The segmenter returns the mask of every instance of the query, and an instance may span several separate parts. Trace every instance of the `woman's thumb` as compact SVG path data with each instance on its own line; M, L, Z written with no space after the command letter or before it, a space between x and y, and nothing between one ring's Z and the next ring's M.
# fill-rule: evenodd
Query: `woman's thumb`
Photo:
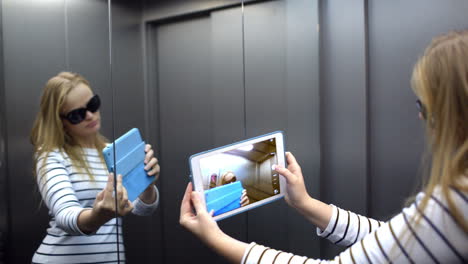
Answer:
M194 191L191 194L191 199L195 209L197 213L198 214L204 210L206 211L206 207L205 209L204 207L199 196L199 193L198 193Z
M280 165L276 165L275 168L276 171L285 177L287 182L289 183L290 181L294 179L295 175L288 169Z

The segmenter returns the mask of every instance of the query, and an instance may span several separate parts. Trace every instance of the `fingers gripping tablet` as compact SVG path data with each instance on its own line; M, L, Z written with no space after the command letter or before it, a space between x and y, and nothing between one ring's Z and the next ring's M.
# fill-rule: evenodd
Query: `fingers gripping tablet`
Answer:
M277 131L214 149L192 155L189 159L191 171L191 179L195 191L199 191L208 211L214 211L214 219L219 220L271 202L284 197L285 180L273 169L276 164L285 166L284 138L283 132Z

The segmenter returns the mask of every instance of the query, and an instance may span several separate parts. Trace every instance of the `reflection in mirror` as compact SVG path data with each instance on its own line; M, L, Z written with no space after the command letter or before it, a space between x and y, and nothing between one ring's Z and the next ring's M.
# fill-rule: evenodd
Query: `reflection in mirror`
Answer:
M191 154L274 130L285 130L289 148L304 159L312 160L302 169L316 176L318 153L318 88L317 81L318 63L317 2L308 0L240 1L151 1L57 0L45 1L23 0L6 0L1 3L4 88L4 112L5 162L0 183L6 190L0 209L7 213L0 225L2 237L6 238L4 259L8 263L30 262L35 252L49 260L62 254L72 261L82 257L92 261L124 261L131 263L182 263L193 262L222 263L226 262L203 245L178 224L180 203L189 178L187 157ZM69 134L77 126L86 125L87 119L100 115L100 133L111 142L132 128L138 128L145 143L151 144L154 155L161 165L161 178L156 182L159 189L159 207L147 217L139 217L130 213L121 220L122 231L111 221L98 230L98 236L108 239L105 243L74 241L93 245L96 254L91 254L82 247L67 254L66 246L53 245L83 231L93 231L97 227L79 229L78 217L80 210L71 210L75 206L92 208L97 194L108 184L107 172L100 157L100 147L91 146L94 152L84 156L90 168L99 170L94 181L88 181L86 170L67 161L62 157L63 172L73 174L68 182L60 173L46 178L47 185L38 185L33 175L33 149L28 138L40 106L40 99L47 80L63 71L78 73L87 81L80 81L65 100L59 113L70 118L60 118ZM220 227L229 235L246 242L255 241L286 250L294 246L298 253L306 251L310 254L317 248L316 241L301 232L305 225L297 216L289 215L284 204L279 202L219 222ZM318 185L313 179L306 179L312 193ZM68 231L53 228L66 223L71 224ZM99 94L100 102L98 111L92 97ZM58 187L70 188L75 194L63 192ZM61 222L64 213L73 220ZM86 120L73 125L81 118L84 110ZM288 232L271 232L286 227ZM84 93L71 99L74 92Z
M48 80L63 71L80 73L89 82L79 82L81 88L88 86L103 99L100 111L104 116L110 113L108 103L105 98L110 91L108 55L108 40L107 1L60 0L48 1L16 0L14 1L2 1L2 43L4 54L4 75L5 113L6 133L7 179L0 183L6 183L7 199L2 199L2 206L6 205L7 217L6 229L5 259L6 263L26 263L31 261L34 254L50 261L65 256L72 262L83 248L73 250L73 254L67 255L73 246L60 246L68 238L76 238L72 234L77 234L77 214L81 209L76 208L91 207L98 191L96 186L86 187L86 173L65 164L65 156L50 159L45 167L39 167L40 160L32 159L34 150L30 144L29 137L34 121L40 110L40 100ZM55 118L37 122L44 124L32 138L35 150L47 151L66 146L60 143L71 139L69 130L66 137L43 131L53 131L50 124L54 122L58 125L56 131L64 131L63 127L68 121L58 116L87 105L90 90L73 88L68 95L78 92L87 93L76 97L83 101L66 100L63 106L70 109L54 108L59 103L46 102L44 109L55 114ZM53 169L49 173L54 173L40 179L32 167L43 170L54 165L66 167ZM66 88L72 75L64 75L55 79L57 89ZM100 185L100 176L96 176L96 185ZM90 117L92 111L87 111L86 118ZM75 119L81 114L73 114ZM45 139L54 139L45 143ZM66 190L73 190L73 194Z

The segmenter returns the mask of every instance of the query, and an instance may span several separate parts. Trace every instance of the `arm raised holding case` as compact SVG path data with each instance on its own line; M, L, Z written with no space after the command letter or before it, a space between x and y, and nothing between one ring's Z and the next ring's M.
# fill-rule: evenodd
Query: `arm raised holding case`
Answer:
M159 165L157 165L157 160L150 161L145 166L145 157L146 159L145 148L146 145L142 138L138 129L137 128L133 128L117 139L114 143L110 144L103 149L103 155L109 171L110 172L123 175L122 185L127 189L129 201L135 201L156 179L157 175L159 172ZM150 173L148 173L146 169L147 167L154 168ZM154 174L150 176L147 174Z

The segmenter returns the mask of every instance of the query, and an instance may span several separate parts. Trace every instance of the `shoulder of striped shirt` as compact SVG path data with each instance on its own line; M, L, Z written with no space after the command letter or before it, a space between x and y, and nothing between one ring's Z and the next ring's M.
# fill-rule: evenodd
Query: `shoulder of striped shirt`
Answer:
M63 159L68 158L68 154L67 156L66 152L59 150L61 149L56 148L49 152L45 152L41 153L42 154L38 157L38 161L39 159L48 158L59 158ZM37 155L37 153L34 154Z
M50 152L46 153L42 153L40 157L36 161L40 161L45 158L54 158L59 160L62 161L70 162L70 158L67 153L58 149L55 149ZM86 149L85 147L84 151L85 159L90 159L99 158L99 155L98 150L94 149Z
M449 196L450 196L456 200L460 199L463 200L467 201L468 197L468 193L464 191L457 188L451 186L450 188L449 186ZM447 202L444 194L442 191L441 187L437 186L431 194L429 194L432 198L436 198L439 199L445 203ZM416 202L418 202L422 200L428 194L424 192L421 192L417 194L416 198ZM468 186L468 181L464 180L462 184L464 185L467 184Z
M50 152L46 153L41 153L41 155L34 161L37 163L38 167L41 167L41 163L43 165L45 165L49 159L52 161L63 163L65 165L66 165L64 162L68 161L69 158L67 154L57 149L55 149ZM37 154L36 152L35 157Z

